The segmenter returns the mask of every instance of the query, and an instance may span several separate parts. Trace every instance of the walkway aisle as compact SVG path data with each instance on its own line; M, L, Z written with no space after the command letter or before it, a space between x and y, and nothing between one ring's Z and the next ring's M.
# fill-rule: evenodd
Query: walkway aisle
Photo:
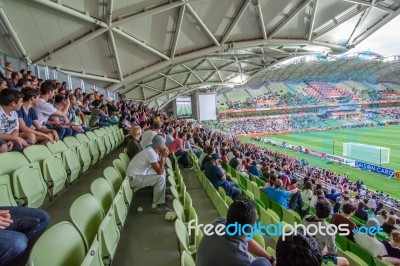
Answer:
M122 153L125 147L123 146L119 146L112 151L86 173L74 184L67 190L61 195L53 201L43 208L50 214L51 218L51 223L49 227L59 222L64 221L70 221L69 215L69 211L70 207L75 199L82 195L90 192L90 186L93 180L103 176L103 172L106 167L113 166L112 164L113 160L119 158L119 154Z
M173 222L169 222L164 219L164 215L151 213L150 208L152 200L152 188L146 188L135 193L119 243L113 264L119 266L180 266L180 257L177 237L176 236ZM202 188L193 170L181 170L187 190L192 198L194 207L199 217L199 223L209 223L219 216ZM138 207L142 207L145 210L139 214ZM167 205L172 209L172 202L168 202Z

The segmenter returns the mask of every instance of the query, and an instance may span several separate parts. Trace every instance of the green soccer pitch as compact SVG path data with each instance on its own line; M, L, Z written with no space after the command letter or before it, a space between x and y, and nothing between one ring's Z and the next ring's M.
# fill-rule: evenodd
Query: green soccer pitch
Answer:
M266 136L261 137L281 143L285 141L289 144L296 145L300 145L304 148L308 148L314 150L331 154L339 156L343 156L343 143L348 142L354 142L383 147L390 148L390 163L381 166L395 170L400 170L400 126L389 126L387 127L375 127L351 129L347 129L324 131L317 131L302 133ZM385 193L400 199L400 180L390 179L386 176L370 172L363 171L346 165L339 166L338 163L328 164L326 160L307 154L300 153L288 149L286 154L299 158L304 158L309 162L311 166L316 166L322 168L328 168L338 173L344 173L349 172L349 177L351 181L363 180L365 185L370 189L382 191ZM246 142L251 142L263 147L270 149L274 149L283 152L282 148L254 141L249 137L244 137L240 139Z

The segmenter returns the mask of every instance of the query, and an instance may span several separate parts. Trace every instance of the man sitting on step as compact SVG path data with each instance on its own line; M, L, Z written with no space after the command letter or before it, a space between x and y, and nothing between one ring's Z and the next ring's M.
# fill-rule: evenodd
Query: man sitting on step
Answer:
M135 156L128 165L127 171L127 175L130 179L131 188L135 190L149 186L154 186L153 199L153 203L151 209L152 212L157 213L165 213L171 211L171 209L165 206L166 182L165 165L166 167L166 157L168 156L169 152L165 144L165 139L159 135L155 135L152 140L152 144L137 154Z

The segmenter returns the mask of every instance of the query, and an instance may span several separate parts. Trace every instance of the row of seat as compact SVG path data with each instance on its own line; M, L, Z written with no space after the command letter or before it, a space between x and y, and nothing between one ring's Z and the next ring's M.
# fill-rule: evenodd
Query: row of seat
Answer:
M263 225L273 224L278 225L279 222L291 224L293 225L301 222L300 216L292 210L288 210L275 201L269 198L267 194L259 191L259 186L263 181L259 179L258 184L254 181L252 181L226 164L222 165L226 172L230 173L233 182L234 182L241 188L246 196L254 200L257 206L257 209L260 220ZM380 266L389 265L385 261L375 258L365 249L352 241L348 241L346 237L338 235L336 237L336 244L338 248L338 255L347 258L351 265L361 266L372 265ZM272 239L276 245L278 237L273 235ZM224 189L219 190L220 195L224 195ZM309 206L314 214L315 214L315 208ZM256 179L256 177L250 175L250 178Z
M125 171L128 165L129 161L126 154L120 154L120 159L115 159L113 163L114 167L109 167L105 168L103 173L104 177L99 178L93 181L90 188L91 194L85 194L76 199L70 207L70 218L72 222L64 221L57 224L48 229L38 240L35 244L31 252L28 265L32 266L36 265L47 266L73 266L77 265L88 266L101 266L111 264L120 238L120 234L124 226L129 207L132 201L133 193L130 187L129 180L125 175Z
M99 129L83 134L79 134L74 137L67 137L54 143L48 143L47 146L43 145L34 145L24 148L23 153L15 152L9 152L0 154L0 206L26 206L36 208L43 206L47 194L51 200L67 186L71 185L73 181L86 172L101 159L123 142L124 138L123 131L116 126L112 126Z

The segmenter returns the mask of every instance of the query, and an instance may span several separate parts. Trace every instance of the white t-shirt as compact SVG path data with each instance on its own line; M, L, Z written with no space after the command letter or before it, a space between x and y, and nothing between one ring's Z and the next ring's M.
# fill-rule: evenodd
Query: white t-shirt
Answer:
M230 161L230 160L234 158L235 156L232 151L229 151L227 154L227 158L229 163Z
M148 130L143 133L142 138L140 144L143 149L145 149L148 145L152 144L152 140L155 135L157 135L157 132L153 130Z
M131 177L137 175L147 175L150 170L152 170L151 163L157 162L159 161L159 157L152 147L148 147L137 154L135 156L130 162L127 169L127 176Z
M7 115L2 107L0 105L0 134L5 134L10 135L14 130L19 129L18 115L16 111L12 111L11 110L10 115Z
M40 99L39 103L38 105L33 107L37 115L39 123L44 126L47 122L50 116L56 112L57 110L52 104L47 102L43 99Z
M356 243L368 250L371 255L375 257L379 256L383 256L387 255L387 252L385 246L379 241L375 238L373 238L364 233L359 233L361 234L356 234L354 237Z

